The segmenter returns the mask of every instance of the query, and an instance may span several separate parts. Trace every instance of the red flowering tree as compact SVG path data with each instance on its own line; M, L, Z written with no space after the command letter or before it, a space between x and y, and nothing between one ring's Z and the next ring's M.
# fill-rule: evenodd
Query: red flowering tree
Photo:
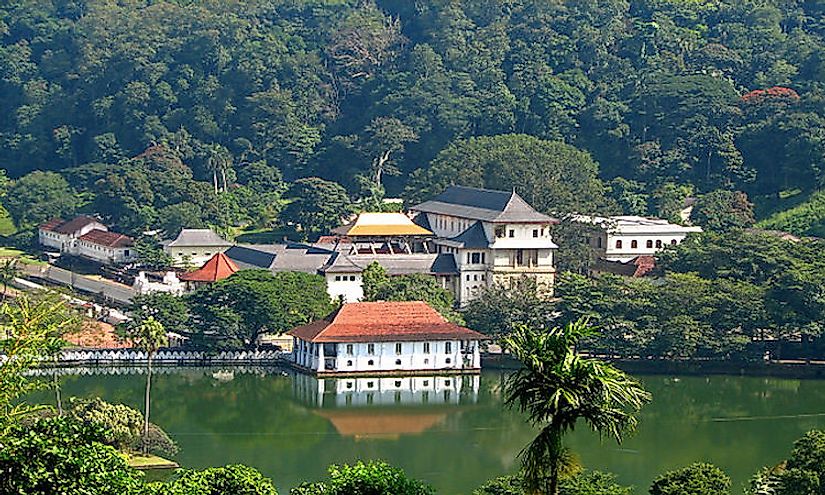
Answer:
M761 104L767 102L772 102L793 103L798 102L800 98L798 93L794 90L790 88L778 86L775 86L770 88L753 90L745 94L741 97L741 101L747 104Z

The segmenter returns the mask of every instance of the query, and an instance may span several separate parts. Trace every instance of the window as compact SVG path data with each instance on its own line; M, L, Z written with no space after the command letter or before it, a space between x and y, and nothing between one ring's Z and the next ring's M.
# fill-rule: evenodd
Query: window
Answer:
M374 361L373 360L369 360L367 364L369 365L367 366L372 366L374 365Z
M670 242L671 245L677 245L677 241L676 239L672 239Z
M395 383L396 388L400 388L402 384L403 383L399 380L397 380L393 383Z
M341 276L335 276L335 281L341 281Z
M349 355L353 355L353 344L347 344L346 347L346 353Z
M449 387L451 384L450 380L444 380L444 386Z
M445 353L447 354L451 354L452 350L452 343L450 342L446 342L445 345Z
M477 264L481 263L481 257L482 253L472 253L471 258L472 265L473 264Z
M423 386L425 387L429 386L429 380L424 380L423 382Z
M374 382L370 381L368 381L366 385L367 385L367 388L373 388L374 386Z
M662 248L662 241L660 240L656 240L656 248Z
M634 249L638 248L638 241L636 240L632 240L631 243L631 248Z
M475 274L473 276L473 281L478 281L478 276L479 275Z
M350 281L356 281L356 277L357 276L354 275L350 276Z
M603 246L603 242L601 237L597 237L597 246L598 248L602 248Z
M481 263L484 264L486 263L486 253L481 253Z
M446 358L445 363L447 364L451 364L451 358Z
M429 342L425 342L423 345L423 351L425 354L429 354L430 352L430 344Z
M370 355L374 355L375 351L375 345L373 344L368 344L367 348L369 356Z
M646 243L646 248L649 248L647 249L653 248L653 241L651 240L647 240Z
M497 226L495 229L495 237L498 238L504 238L506 235L506 227L502 226Z
M346 388L348 389L352 389L353 385L353 383L351 382L347 382L346 384Z
M468 273L466 276L466 281L470 281L470 276Z
M539 230L537 229L533 229L532 234L532 235L534 238L538 238L539 236Z
M616 249L621 249L622 247L622 240L616 240L615 245Z
M395 351L396 355L401 355L402 353L402 343L396 343L395 346Z
M347 366L350 367L353 365L353 361L352 360L348 360L347 362ZM348 383L348 388L351 388L351 383Z
M515 236L515 230L511 229L509 231L509 236L510 238L514 238Z
M468 252L466 258L467 265L468 264L470 264L472 258L471 253Z
M400 366L402 362L401 359L396 359L395 364Z

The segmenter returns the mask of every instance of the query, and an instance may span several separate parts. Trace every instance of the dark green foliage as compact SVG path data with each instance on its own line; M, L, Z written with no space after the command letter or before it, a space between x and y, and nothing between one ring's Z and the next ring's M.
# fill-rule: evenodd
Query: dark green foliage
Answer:
M546 295L541 293L534 279L523 277L509 287L499 285L495 285L483 290L478 298L472 300L461 310L468 327L492 337L499 337L508 333L519 324L541 327L546 325L552 320L555 307L554 303Z
M452 184L503 190L515 189L524 199L538 210L549 213L577 211L591 211L604 205L603 185L597 177L598 166L587 153L567 144L548 141L525 135L503 135L499 136L473 138L452 143L435 158L429 168L418 171L411 177L406 190L407 201L412 204L438 194Z
M192 318L191 327L195 329L194 337L203 343L223 347L255 347L259 338L264 333L282 333L298 325L305 324L328 315L334 309L326 292L326 284L321 276L298 272L282 272L274 274L266 270L242 270L226 279L201 288L187 296Z
M779 212L759 222L758 226L763 228L784 231L800 236L811 235L825 238L825 192L815 192L804 202L787 210Z
M381 461L359 461L352 465L330 465L329 470L329 479L321 483L306 483L290 491L290 495L434 495L435 491L429 486L419 481L407 477L403 470Z
M139 493L140 475L126 465L125 459L112 447L106 444L106 434L99 426L81 423L69 418L56 417L39 419L29 424L19 424L10 431L0 452L0 492L33 495L49 495L57 493L69 495L82 495L90 493L102 495L126 495Z
M723 495L730 494L731 480L722 470L712 464L702 463L696 463L682 469L668 472L658 477L653 483L648 492L652 495Z
M560 480L559 495L630 495L631 489L618 484L614 475L597 471L588 471ZM480 487L473 491L472 495L529 495L523 485L521 478L517 476L504 476L489 481Z
M725 232L737 228L751 227L755 221L753 207L745 193L738 191L715 190L700 197L694 207L691 218L695 223L708 230L719 232Z
M55 172L41 172L37 171L29 174L13 182L3 200L4 205L19 229L26 229L48 220L61 217L70 217L81 203L75 193L63 177Z
M157 482L147 484L141 495L247 495L277 495L277 491L271 480L261 475L256 469L243 465L227 465L229 466L199 470L181 470L177 472L172 480L161 483Z
M134 249L137 254L137 260L145 269L157 271L171 268L174 260L171 255L165 252L156 238L145 236L136 240Z
M454 300L451 292L439 286L435 278L425 274L416 274L393 276L388 276L384 268L378 262L373 262L365 268L362 279L364 294L363 301L424 301L448 320L459 324L463 323L462 315L454 309Z
M341 224L346 217L351 211L351 205L346 191L341 185L315 177L300 179L293 183L288 193L291 201L285 209L283 215L285 221L291 221L301 226L306 237L312 238Z
M190 316L188 307L185 299L179 296L163 292L136 295L128 308L129 313L135 321L144 321L151 316L156 320L161 323L166 331L182 333L187 331Z

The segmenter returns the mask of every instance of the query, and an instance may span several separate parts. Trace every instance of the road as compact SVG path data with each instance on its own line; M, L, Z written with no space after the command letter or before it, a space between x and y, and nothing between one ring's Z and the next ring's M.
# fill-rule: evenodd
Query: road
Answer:
M22 264L22 271L25 276L33 277L45 280L49 282L70 287L81 292L93 294L105 300L121 304L129 304L136 293L134 289L125 285L105 280L98 280L71 272L67 270L50 265L36 265Z

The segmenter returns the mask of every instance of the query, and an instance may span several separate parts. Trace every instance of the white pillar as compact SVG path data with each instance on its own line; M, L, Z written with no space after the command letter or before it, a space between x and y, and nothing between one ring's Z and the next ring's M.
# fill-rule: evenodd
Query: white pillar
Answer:
M320 343L319 343L315 345L319 346L318 347L318 363L317 370L320 371L324 371L325 369L324 356L324 344Z
M476 368L480 368L481 366L480 358L479 343L478 341L472 341L472 344L474 348L473 357L473 367Z

